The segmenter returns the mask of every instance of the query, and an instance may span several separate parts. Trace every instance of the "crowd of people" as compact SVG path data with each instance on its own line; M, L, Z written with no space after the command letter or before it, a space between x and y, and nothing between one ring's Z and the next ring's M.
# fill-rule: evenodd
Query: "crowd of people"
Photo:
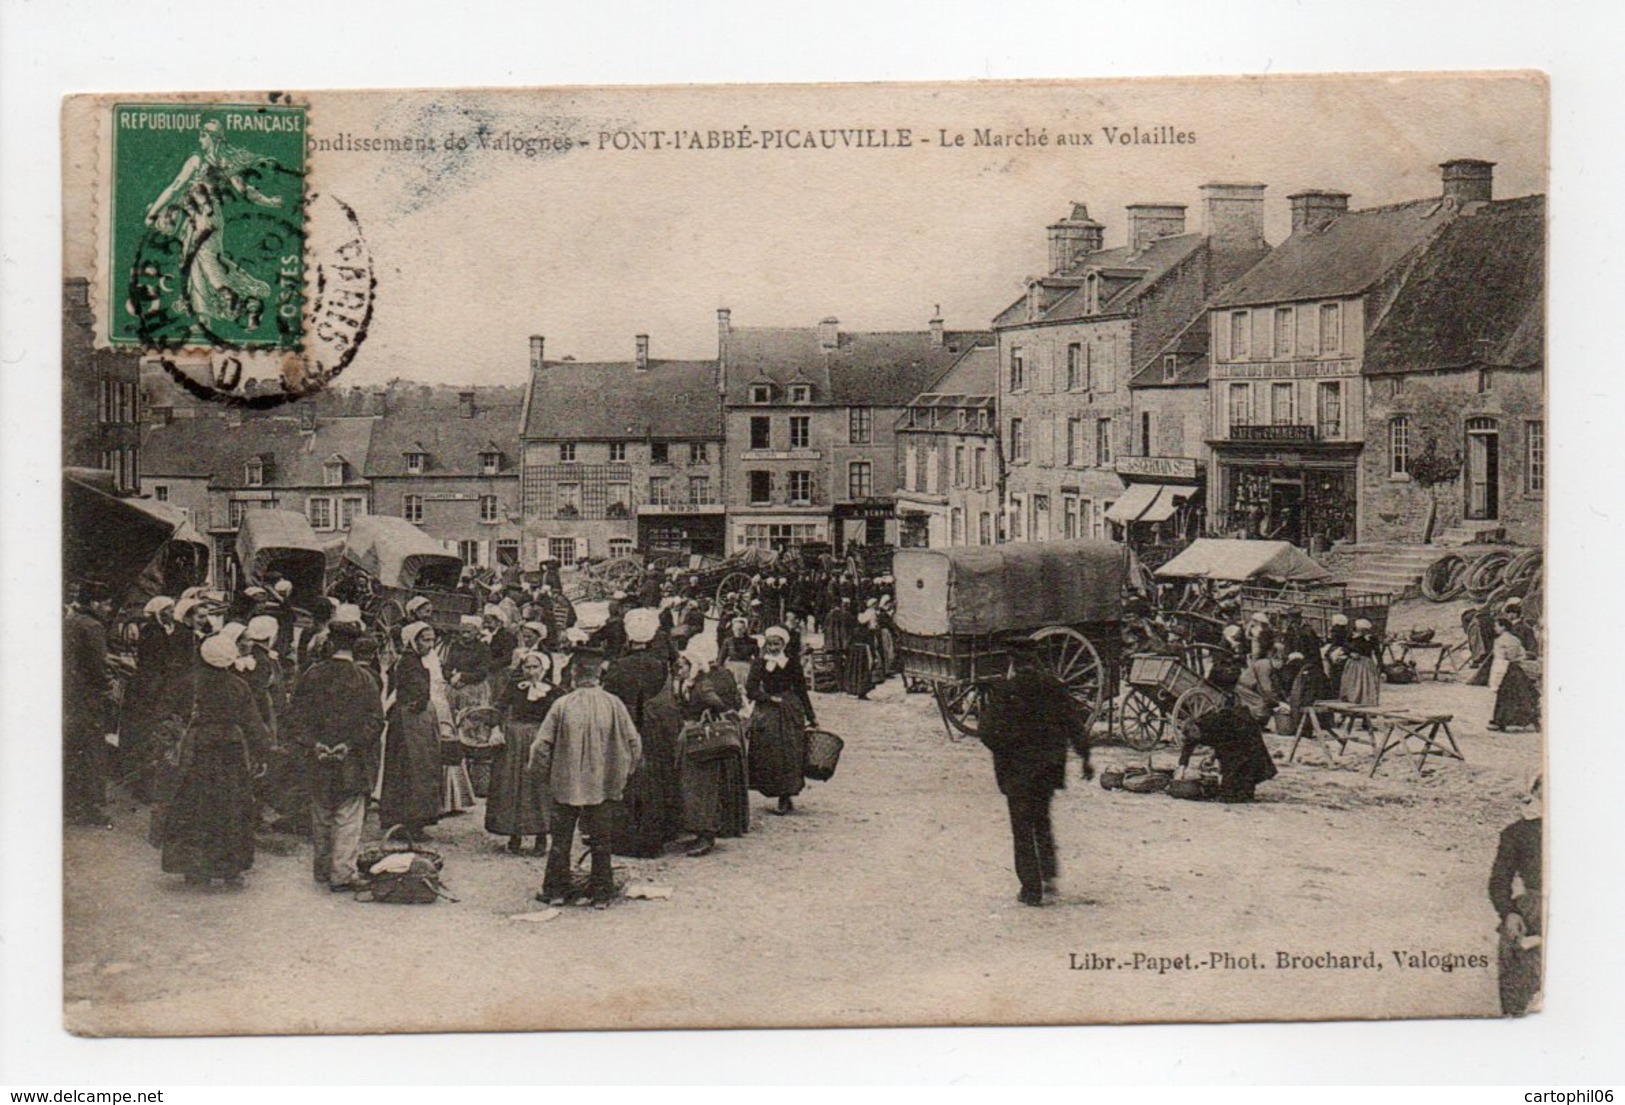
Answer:
M356 865L368 811L420 842L444 819L469 812L484 793L484 828L513 852L548 856L541 897L554 902L572 895L569 854L578 830L593 859L586 894L597 905L612 897L610 855L657 856L675 844L697 859L750 829L749 791L775 799L774 814L790 814L804 786L809 731L817 722L802 661L804 612L782 577L756 580L706 642L710 601L681 573L650 571L636 593L616 592L602 624L588 632L546 563L535 576L461 580L458 607L475 606L479 614L449 614L428 595L408 596L393 620L362 613L367 595L343 579L305 610L295 610L287 580L262 578L235 594L199 587L146 603L134 643L132 668L119 680L109 674L107 597L85 588L67 612L66 814L74 823L108 825L104 804L109 773L151 809L150 835L164 870L194 883L240 885L254 861L256 833L267 827L311 836L315 879L336 891L360 889L366 878ZM849 634L847 651L862 650L863 691L884 669L878 596L836 594L816 615L839 623L856 598L867 602L866 635Z

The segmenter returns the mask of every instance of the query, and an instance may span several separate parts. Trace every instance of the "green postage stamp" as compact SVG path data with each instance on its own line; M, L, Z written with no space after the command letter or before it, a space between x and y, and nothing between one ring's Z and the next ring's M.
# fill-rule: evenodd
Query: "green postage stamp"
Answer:
M305 293L305 180L306 108L298 104L116 103L112 110L112 160L109 241L107 340L111 345L163 349L301 350Z

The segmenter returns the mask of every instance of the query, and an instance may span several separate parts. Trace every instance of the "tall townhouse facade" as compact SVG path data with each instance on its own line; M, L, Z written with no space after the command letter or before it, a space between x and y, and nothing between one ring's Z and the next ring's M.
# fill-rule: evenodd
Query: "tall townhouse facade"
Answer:
M366 474L372 488L374 513L401 515L454 550L468 566L487 567L520 563L521 556L520 461L520 424L524 406L515 389L469 388L458 391L424 388L421 394L380 392L377 397L377 416Z
M1167 355L1168 346L1199 316L1218 289L1257 263L1269 250L1263 234L1263 184L1212 184L1202 186L1203 232L1187 232L1184 204L1134 204L1127 207L1127 243L1104 249L1105 226L1091 219L1084 204L1074 204L1068 217L1049 227L1050 273L1028 280L1026 294L994 319L1000 368L998 397L1006 466L1006 538L1023 542L1073 537L1122 537L1140 513L1115 509L1129 485L1118 471L1119 459L1136 454L1136 445L1167 451L1164 435L1177 441L1181 456L1189 452L1183 422L1139 427L1130 384L1138 373ZM1189 498L1191 481L1166 496L1180 510Z
M835 317L804 328L734 328L726 308L718 316L727 452L728 549L783 548L824 541L841 551L849 544L899 544L896 494L898 485L897 422L915 396L928 388L987 333L946 331L941 319L932 319L927 330L896 332L844 331Z
M1544 532L1547 452L1544 392L1545 197L1540 195L1493 201L1486 165L1480 188L1463 198L1460 213L1428 249L1369 338L1363 363L1368 431L1361 472L1366 490L1362 541L1410 544L1458 528L1467 541L1493 535L1524 544L1540 544ZM1431 451L1444 459L1457 475L1425 487L1422 458Z
M138 493L141 483L141 446L140 359L134 354L95 348L93 311L89 299L88 281L79 277L63 281L63 466L106 470L112 474L114 490L125 495Z
M915 397L896 427L900 480L896 495L900 543L903 547L940 547L971 544L994 545L999 539L1002 468L996 408L998 353L994 345L972 347L930 390Z
M1210 314L1210 439L1219 476L1209 486L1210 528L1224 535L1288 540L1313 552L1367 539L1379 529L1372 505L1371 480L1362 456L1370 447L1365 364L1369 342L1420 261L1469 204L1483 162L1446 162L1443 196L1369 209L1349 211L1347 192L1307 191L1292 195L1292 235L1259 264L1219 295Z
M527 565L549 556L568 566L583 559L627 555L634 551L723 554L724 524L721 405L716 361L657 360L650 356L648 336L638 334L631 362L544 361L542 337L531 338L531 373L521 426L521 486L523 554Z
M343 537L354 518L371 512L371 488L366 476L375 418L369 417L320 418L307 407L290 414L239 412L150 423L145 430L144 451L152 460L144 476L144 487L153 498L185 511L196 529L209 539L212 555L211 577L219 586L237 586L233 557L237 533L246 510L277 509L303 513L320 539Z

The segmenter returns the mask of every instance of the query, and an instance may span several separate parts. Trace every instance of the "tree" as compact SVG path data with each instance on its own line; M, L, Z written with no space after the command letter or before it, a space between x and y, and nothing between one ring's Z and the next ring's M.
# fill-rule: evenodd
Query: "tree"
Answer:
M1409 417L1410 436L1413 446L1407 469L1413 483L1425 490L1429 497L1429 509L1421 543L1431 543L1438 514L1438 488L1442 485L1456 482L1461 476L1463 465L1459 401L1449 394L1430 389L1420 398Z

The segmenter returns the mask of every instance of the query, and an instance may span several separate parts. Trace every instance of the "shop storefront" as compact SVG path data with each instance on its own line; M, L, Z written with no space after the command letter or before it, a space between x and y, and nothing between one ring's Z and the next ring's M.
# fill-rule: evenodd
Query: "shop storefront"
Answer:
M639 509L637 521L637 549L646 553L659 552L725 556L725 519L720 509L710 513L670 513L644 507Z
M892 501L871 501L837 504L833 509L835 550L838 555L844 552L846 546L851 544L874 545L897 545L899 528L895 505Z
M1360 443L1305 442L1290 450L1215 442L1219 476L1216 513L1209 531L1218 536L1287 541L1315 555L1336 543L1357 541L1358 480L1357 465Z
M1130 545L1146 566L1152 569L1171 558L1203 532L1206 516L1206 487L1204 466L1190 457L1129 456L1117 459L1116 471L1127 487L1104 515L1113 525L1113 537Z

